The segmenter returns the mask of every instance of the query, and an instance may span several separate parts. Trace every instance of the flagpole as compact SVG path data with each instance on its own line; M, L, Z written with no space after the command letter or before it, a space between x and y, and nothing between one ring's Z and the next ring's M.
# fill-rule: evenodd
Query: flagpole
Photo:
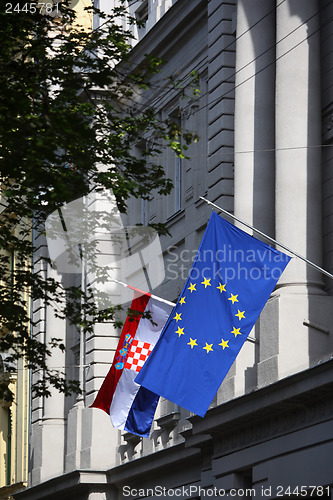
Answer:
M149 292L145 292L129 285L116 279L114 279L110 280L121 285L125 287L140 291L142 294L146 294L147 293L154 299L158 300L171 306L174 307L176 304L167 300L152 294Z
M280 243L276 240L242 220L237 217L214 203L201 196L199 197L207 203L207 204L211 205L233 219L244 225L263 237L272 243L278 246L291 253L291 254L307 263L309 265L330 278L333 279L333 275L327 271L317 265L306 258L297 253L285 245Z
M150 294L152 298L159 300L165 303L174 307L176 304L160 297ZM121 285L132 289L137 289L133 287L132 286L118 280L114 279L110 280ZM252 337L248 336L246 340L253 343L258 343L258 340ZM145 292L141 291L143 292L141 293L147 293Z

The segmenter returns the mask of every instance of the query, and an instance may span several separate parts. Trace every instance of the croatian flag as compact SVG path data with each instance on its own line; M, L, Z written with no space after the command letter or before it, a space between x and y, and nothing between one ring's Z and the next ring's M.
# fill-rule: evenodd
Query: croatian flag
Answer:
M134 289L134 297L130 308L131 312L125 322L112 365L101 387L91 408L100 408L110 415L113 426L140 436L148 438L158 402L159 396L136 383L135 379L150 354L162 331L172 310L174 305L150 294Z

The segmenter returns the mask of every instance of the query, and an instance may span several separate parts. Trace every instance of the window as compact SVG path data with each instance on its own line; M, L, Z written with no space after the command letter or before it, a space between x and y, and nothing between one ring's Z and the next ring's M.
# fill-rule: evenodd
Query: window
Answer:
M171 205L172 214L178 212L182 207L182 168L183 166L182 159L174 153L172 153L168 167L169 175L173 181L174 187L171 195L173 198ZM169 114L169 122L175 126L175 131L179 130L182 124L181 121L181 112L179 108L177 108ZM176 133L174 139L177 140L182 140L176 131Z
M148 200L143 198L136 200L137 205L136 214L136 223L140 223L146 226L148 223L148 212L149 214L148 205ZM149 143L145 139L141 139L136 145L134 155L139 159L148 162L147 153L148 148L149 150Z
M179 211L182 207L181 199L182 183L182 175L181 171L182 163L181 159L177 156L175 157L174 172L174 210L175 212Z
M140 6L135 12L135 16L136 20L138 23L138 35L139 39L146 34L146 27L148 19L148 0L144 0Z
M147 225L148 221L148 209L147 200L145 199L141 199L141 224L143 225Z

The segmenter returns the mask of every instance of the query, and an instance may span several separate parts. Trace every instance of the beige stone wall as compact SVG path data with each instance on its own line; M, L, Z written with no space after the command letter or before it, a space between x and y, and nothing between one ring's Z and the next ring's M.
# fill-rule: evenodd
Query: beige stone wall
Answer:
M90 0L72 0L70 7L71 7L75 10L77 15L77 19L76 20L78 25L82 26L83 29L88 31L92 30L93 22L93 17L91 12L88 12L84 9L91 6L93 2Z

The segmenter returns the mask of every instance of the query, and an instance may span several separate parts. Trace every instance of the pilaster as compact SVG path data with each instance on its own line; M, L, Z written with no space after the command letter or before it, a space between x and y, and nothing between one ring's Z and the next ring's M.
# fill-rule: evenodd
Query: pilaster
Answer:
M275 172L274 155L275 135L274 116L275 50L275 0L262 1L258 0L240 0L237 5L235 100L235 154L234 207L235 215L267 234L274 237L274 212L275 208L274 191ZM246 342L233 365L234 395L240 395L254 389L257 383L256 363L258 354L259 330L257 324L250 336L256 338L256 342Z
M65 434L66 430L65 409L65 399L64 394L52 387L48 387L51 393L50 397L44 397L43 404L42 417L39 422L34 424L33 439L33 458L32 485L64 473ZM48 347L53 338L60 339L65 343L66 335L66 322L55 315L55 306L49 303L46 307L45 325L46 323L45 338L45 342ZM47 361L49 370L63 371L65 368L65 353L58 349L53 347L52 354ZM47 276L57 281L61 279L56 270L48 264Z
M317 147L321 142L320 67L320 36L319 1L311 0L305 3L300 0L287 1L279 4L276 9L276 103L275 107L276 145L276 180L275 184L276 200L276 239L318 265L322 265L321 169L321 148ZM321 274L299 259L293 257L282 276L276 290L262 313L261 320L260 359L258 367L258 384L261 386L312 365L320 360L332 347L332 299L322 291L323 283Z

